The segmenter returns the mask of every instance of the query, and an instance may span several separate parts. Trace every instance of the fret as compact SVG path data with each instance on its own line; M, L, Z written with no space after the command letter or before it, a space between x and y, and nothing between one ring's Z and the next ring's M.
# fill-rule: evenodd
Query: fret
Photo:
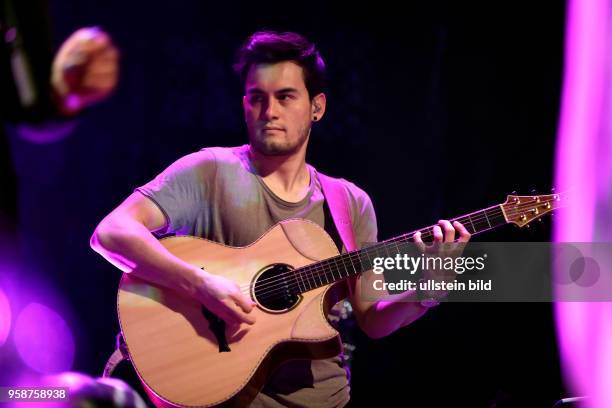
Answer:
M333 278L334 277L333 281L340 280L343 278L341 267L345 269L346 271L346 267L343 256L337 256L333 258L334 266L337 272L338 276L337 278L333 275L333 271L332 273Z
M311 265L307 267L307 270L310 274L309 278L309 282L311 287L311 289L316 288L316 282L314 278L314 274L312 269L312 265Z
M324 274L325 273L326 284L330 284L329 283L334 281L333 276L333 266L332 268L331 265L325 270ZM332 278L330 282L330 280L329 274L331 273L332 274Z
M298 276L297 277L296 282L298 286L298 290L301 292L307 292L306 291L306 287L302 276L302 272L299 271L294 274ZM304 289L303 291L302 290L302 289L299 285L300 280L302 281L302 285Z
M396 253L400 254L398 253L401 253L401 251L399 247L398 241L394 241L393 243L395 244L396 252Z
M382 246L384 247L383 248L387 257L390 257L388 249L390 245L386 244Z
M364 267L364 270L369 270L373 267L373 263L372 259L377 257L376 256L377 250L376 244L374 244L362 250L367 258L368 259L368 263L366 267Z
M474 220L474 224L476 228L475 232L478 233L482 232L482 231L487 229L488 223L488 221L485 221L485 219L481 217L477 218L479 219Z
M332 281L336 281L336 279L333 272L335 267L337 270L337 264L336 260L332 258L334 263L334 264L332 267L330 264L330 270L332 277Z
M493 227L494 227L506 224L506 220L500 207L499 206L492 210L493 214L494 217L498 220Z
M344 270L344 275L346 275L341 277L343 278L350 277L351 273L350 271L351 269L347 263L346 254L343 254L341 257Z
M359 252L361 252L360 257L361 260L364 255L367 259L367 264L364 268L364 266L362 263L362 267L364 270L369 270L372 266L372 262L369 256L369 250L368 252L367 248L364 248Z
M321 283L321 286L325 285L327 282L327 271L326 266L324 263L323 265L318 267L317 270L317 274Z
M472 232L470 233L475 233L477 232L470 215L467 215L467 217L469 221L472 228Z
M313 288L310 271L308 270L310 269L309 267L305 267L303 276L306 278L306 282L308 285L308 289L306 290L312 290Z
M349 259L350 265L352 266L354 273L354 275L357 275L359 273L355 267L354 262L350 257ZM358 252L355 253L358 254Z
M483 211L483 213L487 222L489 226L489 229L492 228L492 227L487 215L486 211L487 210Z

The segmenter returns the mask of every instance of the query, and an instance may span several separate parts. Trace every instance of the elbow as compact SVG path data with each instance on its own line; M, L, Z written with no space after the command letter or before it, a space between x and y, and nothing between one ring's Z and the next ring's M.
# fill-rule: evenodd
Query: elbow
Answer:
M116 243L117 238L111 223L106 218L97 226L92 235L90 239L90 247L95 251L101 254L112 251L117 244Z
M372 316L373 313L367 313L363 316L357 316L356 314L358 324L363 333L369 338L374 340L383 338L394 332L398 327L390 327L390 323L382 321L382 319L377 319L376 316Z
M362 331L368 336L368 338L375 340L383 338L394 332L396 329L390 329L386 327L382 327L376 326L373 327L369 326L364 326L366 327L362 327Z
M362 330L366 335L369 339L373 340L377 340L382 338L386 336L385 335L379 331L366 329L367 328L362 328Z
M97 226L90 239L90 245L92 249L123 272L128 273L132 271L136 268L136 264L126 255L125 251L130 238L129 232L127 232L121 227L122 223L118 221L114 221L110 219L105 219Z

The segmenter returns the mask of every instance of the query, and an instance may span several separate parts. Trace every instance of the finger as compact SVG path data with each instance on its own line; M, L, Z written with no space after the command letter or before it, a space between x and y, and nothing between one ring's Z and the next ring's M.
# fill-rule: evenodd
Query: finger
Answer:
M79 87L84 88L90 90L101 90L99 91L109 90L115 86L118 80L118 76L111 73L102 73L98 74L92 74L87 76L80 85Z
M88 68L103 65L117 69L118 69L118 52L114 49L103 49L99 50L93 49L83 46L79 46L63 54L61 58L59 58L58 63L65 69L84 66Z
M444 232L444 242L454 242L455 236L455 230L451 224L448 220L439 220L439 222L438 222L442 228Z
M242 310L235 301L231 298L226 298L223 302L227 309L232 319L238 322L242 322L251 325L255 324L255 318L253 315L249 315L242 311Z
M60 52L64 58L76 58L86 61L98 56L107 54L112 57L118 55L118 51L107 34L99 30L89 29L81 29L74 33L61 47Z
M87 62L87 65L91 67L91 69L103 67L115 69L118 69L118 54L110 52L105 52L97 55L91 56Z
M433 227L434 243L441 243L443 240L443 235L440 226L436 225Z
M210 307L211 312L216 315L219 319L223 320L227 325L239 325L242 321L236 317L225 304L219 304L219 307Z
M99 61L112 63L116 64L119 59L120 54L118 50L114 47L110 47L103 50L92 57L92 63Z
M460 222L456 221L453 224L455 228L459 233L459 237L458 241L461 242L467 242L471 239L471 235L467 229Z
M78 30L70 37L76 39L75 43L81 46L85 47L89 50L100 50L107 47L112 44L112 42L109 35L98 27L86 27Z
M444 242L454 242L455 240L455 230L451 224L448 220L441 220L437 222L439 223L441 227L444 232Z
M237 316L239 317L240 321L249 325L251 325L255 324L256 320L254 315L250 315L245 313L241 310L240 309L236 309Z
M246 313L250 313L252 310L255 304L252 300L243 294L239 292L235 292L237 293L231 295L232 299L234 299L235 303Z
M237 332L242 324L241 322L234 322L228 323L226 320L226 332L229 333L233 333Z
M417 231L413 236L413 240L415 244L421 253L425 253L426 247L426 246L422 240L420 231Z
M111 62L95 62L97 63L88 64L83 68L84 75L95 74L111 74L115 75L118 74L118 68L116 64Z

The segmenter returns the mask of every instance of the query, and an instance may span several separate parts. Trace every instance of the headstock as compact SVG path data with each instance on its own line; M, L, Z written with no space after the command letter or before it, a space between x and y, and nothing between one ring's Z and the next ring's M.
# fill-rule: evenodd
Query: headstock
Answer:
M561 207L561 194L549 194L547 195L534 195L528 196L508 195L505 203L501 204L504 215L508 223L513 223L521 227L523 227L531 222L556 209Z

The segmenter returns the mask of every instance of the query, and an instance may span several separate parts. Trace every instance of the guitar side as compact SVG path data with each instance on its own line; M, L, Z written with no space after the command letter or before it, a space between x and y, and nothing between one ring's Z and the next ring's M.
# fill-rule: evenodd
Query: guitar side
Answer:
M242 405L249 402L264 385L270 371L286 360L298 358L327 358L338 354L341 349L338 333L330 326L325 317L330 307L335 303L329 285L302 294L299 301L287 311L270 311L258 304L252 312L256 319L254 326L243 325L233 329L226 326L224 333L214 332L199 303L125 273L121 281L118 296L118 312L121 328L131 360L146 390L158 406L190 406L207 407L221 404ZM191 264L235 281L241 287L250 287L257 276L270 265L285 264L297 268L337 255L338 251L327 233L317 225L306 220L292 219L277 224L251 245L239 248L226 246L200 238L186 236L162 239L161 244L173 254ZM229 351L221 351L219 336L225 337Z

